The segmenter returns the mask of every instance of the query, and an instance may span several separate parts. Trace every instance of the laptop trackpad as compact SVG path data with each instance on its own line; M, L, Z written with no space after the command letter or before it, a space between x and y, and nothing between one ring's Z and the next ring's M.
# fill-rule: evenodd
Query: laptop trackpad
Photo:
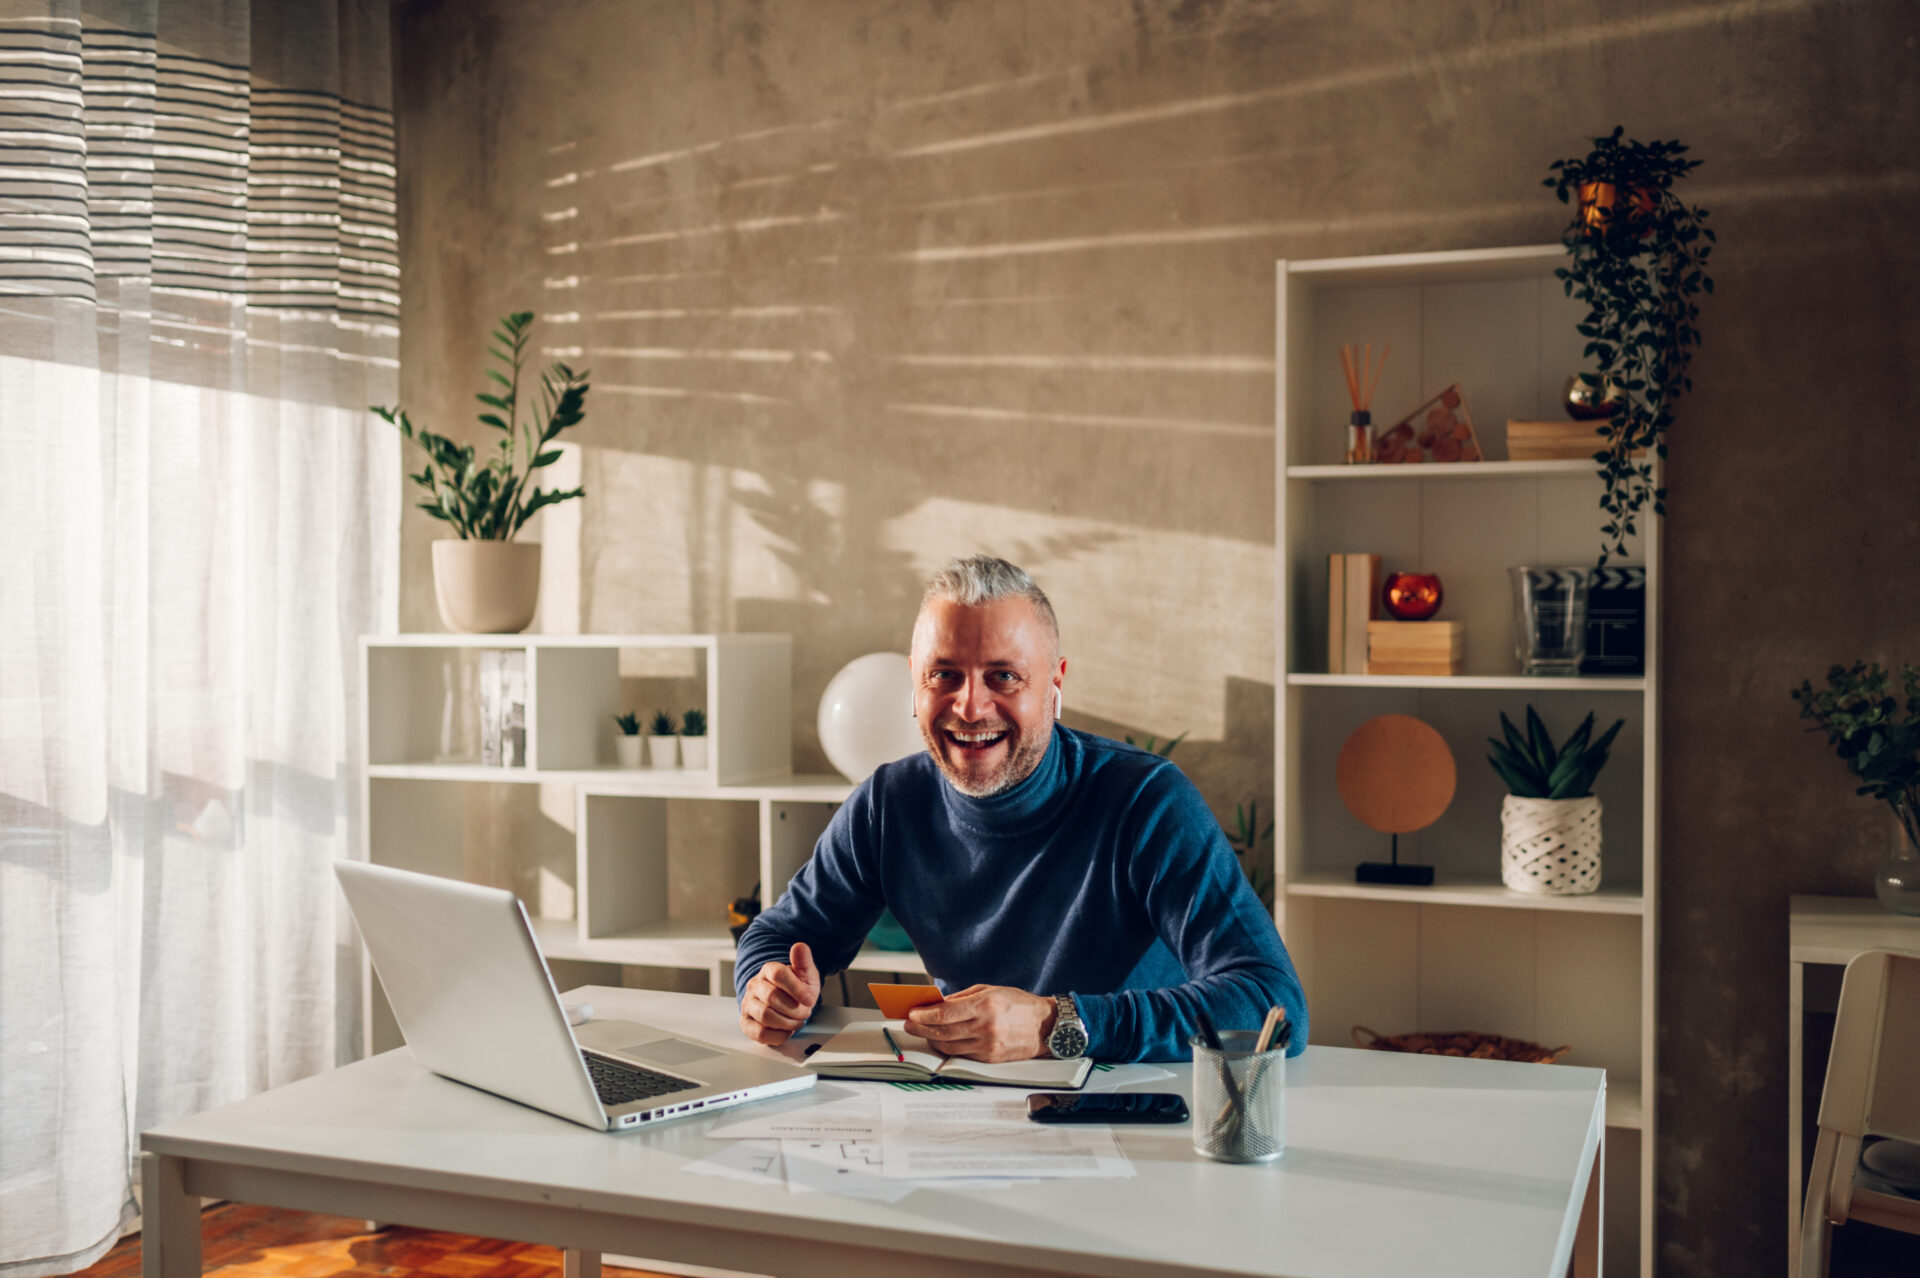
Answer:
M627 1058L641 1060L664 1066L677 1066L720 1055L718 1050L683 1040L670 1038L651 1042L611 1049L613 1053Z

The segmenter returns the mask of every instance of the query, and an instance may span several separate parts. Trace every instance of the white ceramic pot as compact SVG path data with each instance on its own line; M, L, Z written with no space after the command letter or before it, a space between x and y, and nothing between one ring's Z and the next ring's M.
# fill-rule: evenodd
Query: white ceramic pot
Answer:
M462 539L445 539L434 542L432 549L437 602L442 621L451 630L463 633L518 633L533 622L538 602L541 546L537 543Z
M681 767L687 770L703 771L708 767L708 742L706 736L688 737L684 736L679 738Z
M672 769L676 767L676 748L679 738L675 735L647 737L651 766L655 769Z
M1575 895L1595 892L1601 884L1601 802L1596 796L1558 800L1528 798L1507 794L1502 803L1502 880L1508 888L1520 892L1543 895Z
M643 738L638 735L628 735L623 733L616 736L615 741L617 763L624 768L638 768L642 766L642 752Z

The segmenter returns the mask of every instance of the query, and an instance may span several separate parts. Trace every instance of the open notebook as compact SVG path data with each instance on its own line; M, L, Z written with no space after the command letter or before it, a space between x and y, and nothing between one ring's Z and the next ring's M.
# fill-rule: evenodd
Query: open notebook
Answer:
M926 1040L905 1031L903 1021L868 1021L842 1029L806 1059L803 1067L822 1076L877 1081L954 1081L1042 1089L1080 1089L1092 1068L1091 1059L1036 1059L996 1064L940 1055L931 1049ZM898 1060L881 1032L890 1031L906 1060Z

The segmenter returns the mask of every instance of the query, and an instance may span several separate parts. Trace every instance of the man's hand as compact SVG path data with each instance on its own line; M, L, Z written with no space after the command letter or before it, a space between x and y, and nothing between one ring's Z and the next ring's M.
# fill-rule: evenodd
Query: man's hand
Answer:
M784 1043L804 1024L819 1000L821 989L821 977L807 944L801 942L791 946L789 963L767 962L748 983L740 1004L740 1027L744 1035L761 1045L775 1046Z
M935 1050L945 1055L966 1057L989 1063L1017 1061L1048 1055L1045 1043L1058 1011L1054 1000L1010 987L975 985L947 997L944 1002L912 1009L905 1021L907 1031L925 1038Z

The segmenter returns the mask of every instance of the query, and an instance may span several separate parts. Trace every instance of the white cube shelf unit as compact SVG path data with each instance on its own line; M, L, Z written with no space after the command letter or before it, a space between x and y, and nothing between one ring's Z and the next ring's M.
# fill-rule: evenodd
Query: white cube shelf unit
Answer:
M776 901L854 785L840 776L791 773L791 639L785 635L483 635L419 634L362 638L368 710L363 796L367 855L373 862L461 879L470 875L464 800L468 786L499 783L572 786L573 852L570 917L537 917L533 925L549 959L700 970L714 993L731 992L726 972L736 952L723 917L674 918L668 910L668 832L672 807L690 801L753 803L758 809L757 867L763 902ZM623 768L615 760L613 716L620 711L621 652L686 650L703 672L710 747L704 770ZM475 650L517 651L526 654L526 766L504 767L442 757L450 668ZM401 1040L377 980L363 959L364 1042L371 1053L397 1046ZM866 949L852 966L873 973L925 972L918 954Z
M1653 1273L1657 913L1659 522L1645 511L1625 562L1647 568L1646 675L1549 678L1521 676L1513 647L1509 565L1592 565L1600 544L1599 480L1590 461L1507 462L1506 419L1556 419L1563 380L1583 367L1580 308L1551 274L1567 255L1558 245L1277 263L1277 490L1276 915L1310 996L1314 1042L1345 1044L1354 1025L1386 1033L1472 1029L1573 1047L1566 1062L1607 1068L1609 1145L1604 1184L1608 1274ZM1596 791L1604 806L1603 888L1590 896L1545 897L1509 891L1499 880L1501 781L1484 759L1501 711L1517 721L1530 702L1562 737L1591 709L1600 727L1626 719ZM1358 724L1384 712L1415 715L1436 727L1454 751L1460 784L1448 812L1431 828L1400 838L1400 857L1436 867L1436 884L1423 888L1356 884L1355 863L1388 858L1388 838L1358 823L1339 800L1333 769L1341 744ZM1433 677L1327 674L1327 555L1377 552L1384 568L1437 572L1445 590L1442 618L1466 623L1465 673ZM1486 461L1454 464L1343 465L1348 402L1337 349L1350 341L1391 349L1371 407L1379 431L1452 382L1460 382Z

